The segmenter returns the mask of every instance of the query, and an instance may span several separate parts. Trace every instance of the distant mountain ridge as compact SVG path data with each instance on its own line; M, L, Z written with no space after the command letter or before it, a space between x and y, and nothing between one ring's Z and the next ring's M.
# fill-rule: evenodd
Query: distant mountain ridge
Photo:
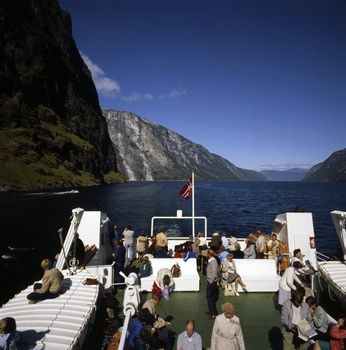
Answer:
M269 181L301 181L310 169L298 168L290 168L292 169L282 170L263 170L259 172L268 178Z
M113 110L104 110L103 113L106 119L110 136L117 154L117 163L120 171L125 176L127 180L174 180L187 179L191 175L191 171L194 170L198 179L203 180L233 180L262 181L267 179L258 172L239 168L227 160L218 155L211 153L204 147L191 141L171 130L155 123L144 119L130 112Z
M324 161L313 166L303 179L303 181L311 181L334 182L346 182L346 148L335 152Z

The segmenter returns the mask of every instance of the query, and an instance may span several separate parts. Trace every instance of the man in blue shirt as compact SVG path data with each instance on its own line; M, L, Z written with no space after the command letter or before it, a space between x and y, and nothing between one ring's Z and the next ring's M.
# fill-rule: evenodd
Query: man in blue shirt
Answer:
M177 350L202 350L202 343L201 336L196 332L195 331L195 321L193 320L187 320L186 323L185 331L180 334L179 334L177 342Z

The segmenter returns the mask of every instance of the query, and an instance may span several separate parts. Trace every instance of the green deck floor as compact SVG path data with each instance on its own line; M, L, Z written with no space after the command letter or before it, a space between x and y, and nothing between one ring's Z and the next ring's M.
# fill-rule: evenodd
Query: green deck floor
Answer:
M282 349L280 333L280 313L276 310L274 301L275 293L240 293L240 297L232 296L225 297L221 288L220 291L220 297L217 305L219 313L221 313L221 305L225 302L232 302L235 307L235 313L240 318L246 346L246 350L268 350L273 349L277 350ZM202 337L204 350L209 348L212 329L214 321L208 320L206 313L207 309L207 304L205 295L206 285L206 280L204 276L201 276L201 287L199 292L173 292L169 301L162 300L157 308L158 315L165 317L170 315L174 316L170 329L178 334L184 330L185 322L188 318L196 320L197 331ZM143 295L144 300L152 294L148 293L147 295ZM122 299L122 291L118 296Z

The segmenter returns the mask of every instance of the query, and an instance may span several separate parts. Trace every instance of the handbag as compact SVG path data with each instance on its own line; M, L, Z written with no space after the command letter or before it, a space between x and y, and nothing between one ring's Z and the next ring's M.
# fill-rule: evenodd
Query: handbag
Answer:
M173 278L177 278L181 276L181 269L178 263L177 263L173 265L171 269L171 271Z
M226 283L224 287L224 296L233 296L235 295L235 291L233 285L233 283L230 284Z
M84 285L97 285L98 283L97 279L93 278L87 278L81 283Z

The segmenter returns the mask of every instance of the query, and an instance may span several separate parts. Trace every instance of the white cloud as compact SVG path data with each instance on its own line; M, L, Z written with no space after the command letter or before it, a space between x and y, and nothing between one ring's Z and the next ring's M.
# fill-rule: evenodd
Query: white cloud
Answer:
M140 93L136 91L132 92L129 96L123 96L120 98L126 102L147 101L153 100L157 98L160 99L174 99L187 95L187 89L183 88L179 88L177 89L173 89L167 93L163 94L154 95L153 93L148 92L144 93Z
M85 63L88 67L90 71L97 90L99 94L107 97L116 95L120 92L121 88L119 83L114 79L108 77L102 69L86 55L85 56L81 51L81 55ZM166 93L155 95L150 92L141 93L136 91L134 91L130 94L126 96L117 96L124 101L129 103L139 101L150 101L156 99L175 99L187 95L187 89L183 88L175 88Z
M144 93L142 94L137 92L133 92L129 95L127 96L123 96L120 98L126 102L133 102L143 100L152 100L154 99L154 95L151 93Z
M143 96L144 99L147 100L152 100L154 98L153 94L149 93L145 93Z
M183 88L179 88L177 89L173 89L169 92L165 94L161 94L159 95L159 99L174 99L187 95L187 89Z
M81 55L84 61L88 67L90 71L97 90L99 94L106 96L111 96L120 92L121 89L119 83L115 80L107 76L103 70L87 56L81 53Z
M184 96L187 94L187 90L185 89L174 89L170 91L168 95L169 98L175 98L179 97Z
M282 171L294 168L310 169L314 164L304 163L288 163L286 164L266 164L259 166L259 169L257 170L277 170Z

